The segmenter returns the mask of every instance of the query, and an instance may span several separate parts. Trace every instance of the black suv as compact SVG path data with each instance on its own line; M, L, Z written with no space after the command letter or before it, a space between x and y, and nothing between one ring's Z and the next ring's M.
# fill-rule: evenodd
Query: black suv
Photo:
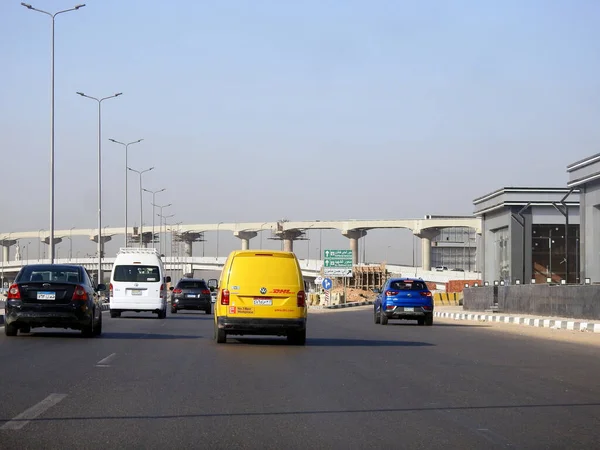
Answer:
M205 281L201 279L184 278L179 280L176 286L170 288L171 292L171 313L177 313L177 311L186 309L195 310L204 310L207 314L211 314L212 308L211 293Z

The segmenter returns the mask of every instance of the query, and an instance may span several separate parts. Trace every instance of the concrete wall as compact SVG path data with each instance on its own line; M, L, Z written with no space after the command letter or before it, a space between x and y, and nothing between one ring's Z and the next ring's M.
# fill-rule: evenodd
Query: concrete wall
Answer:
M588 183L584 189L584 195L582 195L581 214L584 219L581 234L581 243L582 275L582 279L591 278L592 282L596 282L600 281L600 232L597 231L600 229L600 183Z
M463 309L473 311L482 311L491 307L496 299L500 312L511 313L586 319L600 319L600 285L554 286L548 285L514 285L510 286L490 286L464 289Z

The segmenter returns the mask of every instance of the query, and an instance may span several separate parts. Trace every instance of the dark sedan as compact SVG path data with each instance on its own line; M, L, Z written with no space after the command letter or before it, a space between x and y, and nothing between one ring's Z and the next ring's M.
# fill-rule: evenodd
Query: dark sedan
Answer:
M101 283L96 288L84 266L60 264L49 265L45 264L23 266L8 290L5 307L5 335L14 337L18 332L29 333L31 329L39 327L72 329L81 330L84 337L99 336L102 332L102 312L101 303L98 292L106 289Z
M211 293L205 281L201 279L184 278L178 281L176 286L171 288L172 293L171 298L171 312L176 313L180 310L190 309L191 310L203 310L209 315L212 311Z

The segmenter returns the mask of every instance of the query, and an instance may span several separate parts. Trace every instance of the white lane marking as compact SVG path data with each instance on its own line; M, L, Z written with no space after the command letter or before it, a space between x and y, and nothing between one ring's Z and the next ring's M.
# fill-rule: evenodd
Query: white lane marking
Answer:
M34 419L49 409L57 404L65 398L68 394L63 394L53 393L37 404L28 409L0 427L0 430L19 430L28 424L30 420Z
M101 360L96 364L96 367L110 367L110 364L109 364L116 355L116 353L114 353Z

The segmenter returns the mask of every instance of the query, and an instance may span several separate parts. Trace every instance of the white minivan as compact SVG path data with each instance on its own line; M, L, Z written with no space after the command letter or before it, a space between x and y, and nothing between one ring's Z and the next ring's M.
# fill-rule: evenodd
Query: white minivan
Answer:
M166 318L167 304L167 285L172 279L165 275L163 264L157 249L149 248L137 248L129 247L120 249L116 257L111 274L110 287L110 314L113 318L120 317L121 313L126 311L141 312L150 312L157 313L160 320Z

